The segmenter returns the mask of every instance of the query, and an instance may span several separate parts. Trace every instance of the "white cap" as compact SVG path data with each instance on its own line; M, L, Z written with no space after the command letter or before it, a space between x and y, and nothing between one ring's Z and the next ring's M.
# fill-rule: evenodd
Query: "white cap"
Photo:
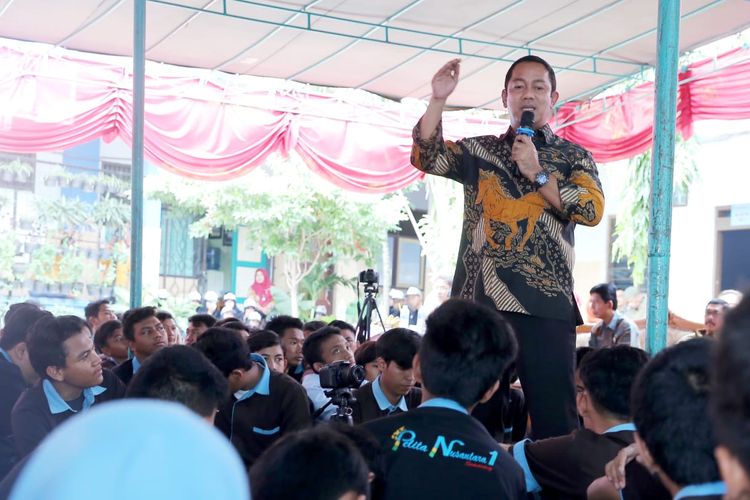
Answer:
M218 295L216 292L212 291L207 291L204 296L205 300L209 302L216 302L218 299Z
M188 299L191 301L199 301L201 300L201 296L199 292L195 290L194 290L188 293Z
M234 293L228 292L223 296L224 301L231 300L236 302L236 296Z
M391 289L389 293L389 297L395 300L403 300L404 298L404 294L401 290L395 289Z
M416 287L415 287L411 286L413 287L409 287L406 292L406 296L415 295L421 296L422 294L422 292Z

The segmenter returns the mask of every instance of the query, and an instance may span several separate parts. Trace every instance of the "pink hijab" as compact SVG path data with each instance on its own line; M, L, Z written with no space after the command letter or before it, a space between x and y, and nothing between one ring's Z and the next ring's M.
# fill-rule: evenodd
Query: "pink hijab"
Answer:
M256 270L254 283L251 285L251 289L256 296L256 300L261 307L265 307L274 300L271 294L271 284L269 275L266 269L260 268ZM257 278L258 273L261 273L263 277L263 283L259 282Z

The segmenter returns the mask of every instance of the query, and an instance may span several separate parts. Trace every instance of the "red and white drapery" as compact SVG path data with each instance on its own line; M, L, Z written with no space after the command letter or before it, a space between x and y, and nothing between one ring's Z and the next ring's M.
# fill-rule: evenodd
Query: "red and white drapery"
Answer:
M144 155L156 165L183 176L206 180L228 180L256 168L270 153L296 151L314 171L344 189L385 193L405 187L422 176L410 164L411 129L424 108L385 100L360 91L344 89L319 89L274 79L232 75L147 62ZM119 137L130 144L132 112L132 75L130 58L83 53L37 44L0 39L0 61L4 76L0 77L0 150L19 153L63 150L102 137L106 142ZM589 149L600 162L629 158L649 148L652 138L654 84L647 83L621 95L580 103L568 103L559 110L554 125L560 135ZM685 138L690 135L695 119L750 119L750 50L738 49L714 59L694 64L681 74L677 126ZM509 125L488 111L446 112L443 125L446 138L457 139L465 136L502 133Z

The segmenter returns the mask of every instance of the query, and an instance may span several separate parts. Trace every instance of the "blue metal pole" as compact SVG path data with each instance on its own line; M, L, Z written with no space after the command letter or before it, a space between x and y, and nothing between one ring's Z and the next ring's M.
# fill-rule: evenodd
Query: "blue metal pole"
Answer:
M653 354L666 347L667 335L670 251L673 173L679 45L680 0L660 0L658 20L658 59L656 69L656 100L654 118L654 138L652 160L649 239L648 246L648 315L647 326L648 350Z
M131 251L130 274L130 308L140 307L142 302L142 280L143 198L143 177L144 111L145 77L145 41L146 19L146 0L134 0L134 7L133 74L133 127L132 131L131 222Z

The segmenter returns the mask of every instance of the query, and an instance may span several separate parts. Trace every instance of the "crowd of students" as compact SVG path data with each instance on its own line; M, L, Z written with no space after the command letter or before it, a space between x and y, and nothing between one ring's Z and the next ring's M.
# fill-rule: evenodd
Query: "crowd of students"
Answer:
M336 499L387 498L588 498L599 499L724 498L750 499L750 297L726 313L721 329L712 335L681 342L652 357L630 343L579 350L576 374L576 403L581 425L573 434L531 441L521 388L499 391L511 374L518 347L512 328L499 313L480 304L456 299L443 303L426 318L424 335L399 327L359 345L353 326L343 321L303 323L300 319L279 315L257 330L236 319L197 314L190 318L184 339L171 313L150 307L131 309L117 319L106 300L86 307L85 317L55 316L32 303L13 304L5 315L0 343L0 498L25 499L87 498ZM321 383L320 370L336 361L364 366L365 380L351 391L351 427L330 419L338 409ZM591 292L607 297L607 289Z

